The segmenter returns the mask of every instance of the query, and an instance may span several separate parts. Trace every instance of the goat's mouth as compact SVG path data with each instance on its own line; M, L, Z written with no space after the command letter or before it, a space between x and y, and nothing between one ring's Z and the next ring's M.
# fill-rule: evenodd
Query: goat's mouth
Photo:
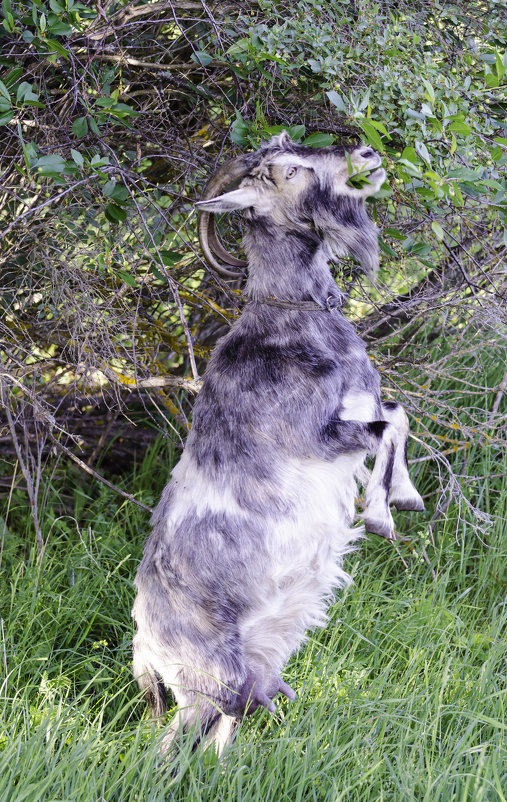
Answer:
M381 167L369 173L368 179L372 179L376 183L381 182L382 184L385 180L386 176L386 172L382 167Z
M380 155L375 153L373 156L368 158L367 161L367 169L372 170L374 170L380 166L382 162L382 159Z
M378 169L373 169L368 165L350 175L346 183L351 189L361 190L366 191L369 186L370 190L369 194L375 194L386 179L386 173L384 169L378 166L380 161L374 165Z

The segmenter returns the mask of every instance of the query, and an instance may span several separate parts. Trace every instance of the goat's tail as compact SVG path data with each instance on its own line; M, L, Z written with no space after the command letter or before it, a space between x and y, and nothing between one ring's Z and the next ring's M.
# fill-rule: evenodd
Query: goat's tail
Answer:
M165 714L167 710L167 691L162 679L152 668L144 667L141 671L137 665L135 673L139 687L143 694L151 715L155 718L159 718Z

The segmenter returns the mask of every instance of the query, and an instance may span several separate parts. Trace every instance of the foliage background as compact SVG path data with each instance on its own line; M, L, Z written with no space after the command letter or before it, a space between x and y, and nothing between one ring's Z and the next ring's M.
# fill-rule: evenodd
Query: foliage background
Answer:
M463 723L450 701L449 735L438 773L442 799L476 797L501 799L503 710L496 662L484 668L483 643L506 644L499 601L506 584L497 564L505 544L505 302L506 26L503 0L422 3L401 0L214 2L195 0L79 3L72 0L3 0L0 33L0 486L6 491L0 519L0 577L6 584L4 621L18 621L25 597L7 590L27 570L26 599L39 599L58 629L62 602L74 588L72 573L52 574L49 550L63 545L69 566L87 538L100 538L99 551L84 550L85 575L106 576L121 614L84 629L75 643L41 648L48 674L29 661L25 672L9 667L24 653L16 628L2 631L5 697L20 716L6 728L28 745L31 723L18 712L33 703L44 741L47 688L76 707L93 696L95 642L114 643L111 674L128 663L130 585L152 508L191 421L191 403L212 346L241 308L241 285L224 282L207 269L198 250L193 205L215 165L286 127L295 140L314 145L365 140L382 153L389 179L369 207L381 236L382 262L377 284L369 287L350 259L332 266L338 282L348 292L347 316L354 320L382 376L385 396L402 402L412 416L411 471L428 504L425 516L398 516L399 529L413 539L388 556L382 547L368 546L361 590L366 600L382 565L386 566L375 615L390 622L389 588L394 585L403 599L412 580L422 583L418 599L433 593L480 645L459 665L465 688L477 688L480 675L489 677L468 711L488 710L490 731L479 737L473 727L456 752L452 744ZM371 798L409 798L392 779L415 770L407 730L384 719L393 745L402 738L392 773L380 774ZM117 714L104 702L101 713L120 752L126 748ZM479 581L485 608L476 616L458 600ZM221 222L223 241L238 249L240 221ZM447 688L444 667L428 657L428 673L437 687ZM418 752L422 787L436 752ZM112 567L123 559L120 531L129 532L127 571ZM351 798L367 799L361 778L352 772ZM314 657L301 657L299 670L312 682ZM427 637L442 625L428 613L421 626ZM146 509L143 513L122 507L118 491ZM118 710L132 709L133 689L118 697ZM51 581L43 592L39 579L43 555ZM82 619L88 606L70 604L69 619ZM32 791L27 771L8 781ZM456 767L455 797L447 795L450 766ZM151 482L138 468L148 447ZM309 795L311 772L307 765L299 793ZM362 663L367 673L378 669L373 651ZM324 691L319 697L328 716L330 702ZM325 720L308 712L317 730ZM133 752L148 748L134 737ZM332 650L353 649L336 641ZM393 661L403 653L392 644ZM420 707L413 720L426 721ZM361 634L365 619L352 624ZM366 621L374 608L365 601Z

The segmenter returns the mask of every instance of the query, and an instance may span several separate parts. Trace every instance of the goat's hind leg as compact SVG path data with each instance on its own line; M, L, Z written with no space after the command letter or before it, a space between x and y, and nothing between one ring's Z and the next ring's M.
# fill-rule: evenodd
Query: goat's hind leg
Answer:
M192 752L199 744L203 744L205 749L210 746L214 747L217 754L221 755L224 750L231 742L238 724L238 719L221 712L207 700L202 698L198 702L184 706L180 698L177 710L165 733L160 750L161 756L168 757L175 754L182 736L191 736Z
M399 510L414 511L424 511L424 502L409 477L406 453L409 428L408 418L402 406L394 402L382 402L383 417L396 428L398 439L395 449L388 499L391 504Z

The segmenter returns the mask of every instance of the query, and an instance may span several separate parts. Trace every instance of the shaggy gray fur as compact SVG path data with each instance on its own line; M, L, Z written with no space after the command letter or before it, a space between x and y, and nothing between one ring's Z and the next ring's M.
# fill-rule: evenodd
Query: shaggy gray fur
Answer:
M377 454L377 463L367 488L365 517L371 530L392 538L393 531L388 502L404 508L422 509L422 501L408 478L405 459L406 417L400 406L381 404L380 381L360 338L340 311L341 295L329 272L328 261L333 254L353 253L371 276L378 266L377 233L365 210L365 196L376 192L385 177L378 156L366 147L349 151L354 167L372 169L371 184L361 190L349 187L344 148L334 147L317 150L293 144L285 134L274 138L250 158L250 170L237 189L201 204L212 212L244 208L247 227L244 244L249 266L244 312L213 350L194 409L192 428L183 454L153 516L153 527L136 578L134 672L157 716L165 710L165 688L171 688L180 709L167 737L167 744L181 731L195 724L194 738L214 733L219 749L229 740L235 721L261 705L274 710L272 699L279 691L292 699L295 693L280 679L280 672L311 626L323 625L333 590L350 580L342 568L342 559L363 531L352 527L357 474L363 473L366 454ZM324 307L313 311L275 307L264 302L270 299L295 302L312 301Z

